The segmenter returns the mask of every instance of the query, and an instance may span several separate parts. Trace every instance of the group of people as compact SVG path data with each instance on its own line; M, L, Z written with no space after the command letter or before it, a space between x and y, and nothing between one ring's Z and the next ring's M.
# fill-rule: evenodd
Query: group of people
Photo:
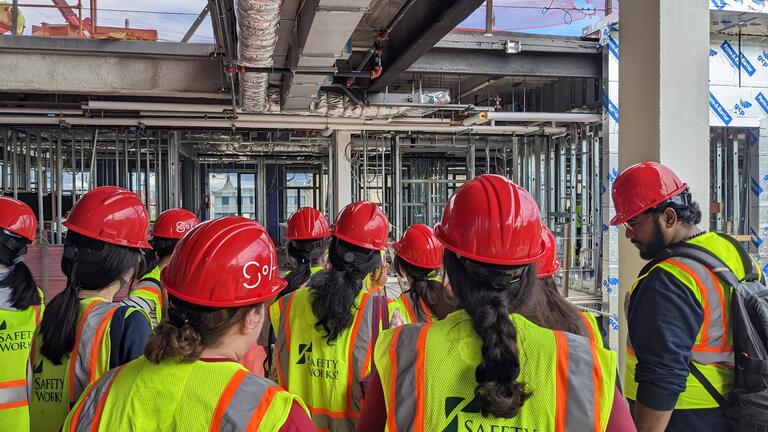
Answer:
M294 431L601 431L728 430L722 413L688 374L688 362L694 362L726 395L730 388L727 353L728 326L715 324L729 313L693 279L694 265L675 259L649 263L632 289L628 302L630 346L624 390L635 414L633 418L617 378L617 355L606 347L594 316L580 312L559 293L553 277L558 269L554 236L542 223L538 205L527 191L502 175L481 175L456 189L436 226L411 225L393 245L393 269L408 286L396 300L381 293L387 274L390 222L376 203L355 202L341 210L331 227L318 209L301 208L290 217L284 239L292 271L280 277L276 249L264 227L252 220L232 215L201 223L184 209L171 209L158 216L148 240L149 217L138 196L119 187L98 187L85 194L69 212L61 269L67 277L66 289L46 304L22 258L37 231L34 212L18 200L0 197L0 344L20 348L0 350L0 429L24 431L129 430ZM612 192L616 213L613 224L626 226L626 235L648 260L671 244L690 241L730 258L736 272L742 267L736 245L715 234L698 231L700 213L686 185L662 164L646 163L630 167L615 180ZM265 377L250 372L242 362L256 344L266 348ZM129 295L117 302L114 296L126 288ZM715 279L706 289L725 289Z

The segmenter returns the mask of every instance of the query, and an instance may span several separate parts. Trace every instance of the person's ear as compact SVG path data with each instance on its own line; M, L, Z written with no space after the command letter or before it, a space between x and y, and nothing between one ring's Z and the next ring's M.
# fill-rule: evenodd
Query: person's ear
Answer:
M662 224L667 228L671 228L678 223L678 217L674 209L670 208L666 208L662 213Z

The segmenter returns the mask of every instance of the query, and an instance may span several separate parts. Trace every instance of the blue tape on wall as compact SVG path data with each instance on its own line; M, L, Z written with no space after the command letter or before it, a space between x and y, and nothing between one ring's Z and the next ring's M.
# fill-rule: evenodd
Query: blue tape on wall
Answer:
M613 120L617 123L619 123L620 112L618 106L614 103L610 99L604 91L602 91L602 99L603 105L602 103L604 109Z
M715 8L720 9L726 8L725 7L726 5L725 0L711 0L711 2Z
M767 114L768 114L768 98L761 92L760 92L755 97L756 101L763 111Z
M750 77L753 76L756 71L756 69L743 53L740 53L741 66L742 68Z
M714 95L710 91L709 96L709 106L722 122L727 126L733 121L732 117L725 108Z
M733 67L737 69L739 68L739 58L738 54L731 44L726 40L721 43L720 47L726 56L726 57Z
M722 42L720 46L729 62L734 68L738 69L741 67L750 77L754 75L756 71L756 69L743 53L737 52L735 48L726 40Z
M759 197L764 190L757 180L753 177L751 177L751 191L752 191L754 195Z
M614 57L618 61L620 58L619 48L619 44L609 33L607 44L609 51Z
M753 228L750 227L751 240L755 247L758 248L762 245L763 241L760 237L757 232L755 232Z

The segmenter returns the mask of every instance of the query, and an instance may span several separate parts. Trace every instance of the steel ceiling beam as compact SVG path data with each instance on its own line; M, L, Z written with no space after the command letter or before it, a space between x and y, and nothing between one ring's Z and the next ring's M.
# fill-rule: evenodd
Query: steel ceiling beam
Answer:
M507 54L494 51L461 49L433 49L424 54L406 70L411 73L479 75L498 76L561 77L586 78L600 78L602 73L602 62L600 54L549 54L523 51L517 54Z
M379 78L371 82L369 91L381 91L437 43L483 3L483 0L423 0L416 3L391 32L382 56L383 73Z

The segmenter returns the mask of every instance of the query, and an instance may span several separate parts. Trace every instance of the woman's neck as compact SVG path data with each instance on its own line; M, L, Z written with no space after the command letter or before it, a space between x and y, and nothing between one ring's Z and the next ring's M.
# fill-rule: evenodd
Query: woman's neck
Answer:
M98 290L87 290L83 289L78 292L78 298L101 297L110 302L114 300L114 297L120 289L122 285L120 280L117 280L103 288Z

